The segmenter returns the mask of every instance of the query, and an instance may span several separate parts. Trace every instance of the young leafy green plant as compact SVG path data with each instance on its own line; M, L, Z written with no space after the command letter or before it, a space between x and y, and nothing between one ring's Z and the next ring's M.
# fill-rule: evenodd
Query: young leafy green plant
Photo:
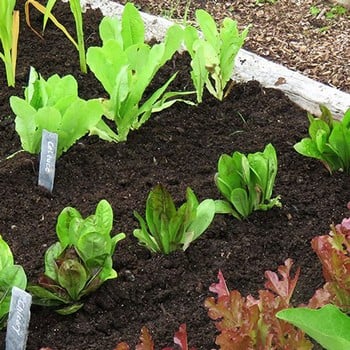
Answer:
M152 113L157 112L169 107L177 101L183 101L179 96L187 95L192 92L165 92L169 85L176 78L176 72L159 88L145 98L145 91L158 71L174 54L182 42L183 32L179 25L174 25L169 28L163 42L151 46L145 42L145 30L143 21L139 12L132 3L126 3L121 19L105 17L101 22L99 28L100 36L103 42L102 47L90 47L87 52L87 62L89 67L103 86L110 98L104 101L105 116L116 123L116 133L102 120L92 132L107 140L117 142L126 141L129 131L137 129L149 119Z
M303 307L287 309L279 311L276 315L277 318L290 323L299 328L319 343L324 349L331 350L346 350L350 349L350 317L346 314L342 312L336 306L329 304L317 310Z
M0 329L5 327L9 311L11 299L11 295L12 287L16 286L17 287L24 290L27 284L27 278L22 266L14 264L13 255L8 245L0 235Z
M349 174L350 170L350 107L345 113L342 120L335 120L326 106L320 106L322 113L320 117L316 118L309 113L308 112L309 126L309 137L301 140L301 141L294 145L294 149L303 156L314 158L320 160L331 174L339 169Z
M56 74L46 80L36 72L34 68L31 67L28 86L24 89L24 99L14 96L10 96L10 104L12 109L16 116L15 120L16 130L20 137L23 150L33 154L40 153L42 133L43 129L58 134L58 142L57 157L67 150L79 139L88 133L89 130L95 126L102 117L103 109L99 100L90 100L86 101L78 97L78 90L77 83L74 77L70 75L65 76L61 78Z
M249 349L302 349L307 350L312 349L312 343L306 339L304 332L284 321L280 320L275 317L277 312L291 306L291 300L301 269L297 269L294 277L291 276L292 260L288 258L283 265L278 267L278 274L269 270L265 272L266 281L264 290L259 290L259 298L257 299L250 295L242 297L238 290L229 291L222 273L220 270L218 276L219 282L212 284L209 290L217 295L214 297L210 297L205 300L205 305L208 310L209 317L214 321L219 334L217 335L215 343L222 349L238 350Z
M186 250L190 244L200 236L208 227L214 218L215 212L215 202L211 199L206 199L200 203L192 190L187 187L186 194L186 202L176 209L174 202L169 192L161 185L157 185L149 194L146 203L145 221L135 210L134 215L138 220L141 228L135 229L133 233L140 243L146 247L152 252L159 252L164 254L168 254L178 249Z
M57 0L48 0L46 6L41 5L38 1L34 0L27 0L25 3L25 8L27 25L38 35L41 36L37 31L33 29L30 23L29 8L30 4L34 6L37 10L44 14L43 27L43 33L44 31L49 17L55 25L60 29L73 44L76 48L78 50L80 63L80 68L83 73L87 72L86 58L84 40L83 23L82 8L79 0L69 0L70 8L74 18L76 27L77 43L71 36L66 29L52 14L52 10Z
M265 148L263 152L252 153L247 156L239 152L234 152L232 156L225 154L221 155L218 162L218 171L215 177L216 184L219 190L226 200L216 200L217 213L229 213L238 219L247 218L254 210L268 210L275 206L281 207L280 196L271 198L277 171L277 158L275 149L272 144L268 144Z
M235 58L243 44L248 33L249 27L245 28L240 34L237 26L237 22L229 18L224 19L219 30L212 16L203 9L196 10L196 20L204 37L201 37L196 28L189 25L185 27L185 45L192 59L191 64L192 69L191 73L191 77L197 93L197 102L202 102L203 91L205 86L212 95L221 100L229 94L231 87L226 88L227 84L230 80L233 72Z
M0 2L0 41L2 48L2 52L0 52L0 59L4 62L8 86L15 86L15 75L16 69L17 51L17 47L19 31L19 11L15 11L16 0L4 0Z
M84 219L78 211L71 207L66 207L59 215L56 227L57 234L59 241L48 248L45 254L45 272L39 279L39 285L28 286L28 290L33 296L33 302L39 305L59 307L55 311L64 315L73 313L80 309L83 305L81 298L99 288L106 280L116 278L118 273L113 269L113 257L117 242L125 238L125 233L119 233L111 238L110 234L113 224L113 212L109 203L105 200L101 200L97 205L95 213Z

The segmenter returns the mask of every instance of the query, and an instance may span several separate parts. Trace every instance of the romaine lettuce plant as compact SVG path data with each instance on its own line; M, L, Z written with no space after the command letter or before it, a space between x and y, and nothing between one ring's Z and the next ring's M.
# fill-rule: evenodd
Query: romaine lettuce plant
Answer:
M5 66L7 81L8 86L15 86L15 77L17 54L17 47L19 31L19 11L15 11L16 0L0 1L0 41L2 49L2 52L0 52L0 58L3 62Z
M279 319L286 321L301 329L320 344L324 349L331 350L346 350L350 349L350 317L341 311L336 306L329 304L317 310L304 307L287 309L279 311L276 315Z
M83 305L81 298L99 288L106 280L116 278L118 273L113 269L112 256L115 250L117 242L125 238L125 233L120 233L112 237L110 235L113 223L113 212L109 203L105 200L101 200L98 204L95 213L84 219L78 211L71 207L66 207L59 215L56 227L57 234L59 241L48 248L45 254L45 272L39 279L39 284L28 286L28 290L33 296L33 303L40 305L57 307L56 312L64 315L73 313L80 309Z
M204 200L200 203L192 190L187 187L186 196L186 201L177 209L169 192L161 185L157 185L149 194L146 203L145 221L135 210L134 214L140 223L140 228L134 230L133 234L138 239L140 243L146 247L152 252L159 252L164 254L168 254L178 249L186 250L190 244L200 236L208 227L214 218L215 212L215 202L211 199Z
M212 16L203 9L196 10L196 20L203 35L201 37L195 27L189 25L185 27L185 45L192 59L191 64L192 69L191 73L191 77L197 92L197 101L202 102L203 91L205 86L212 95L221 101L230 91L230 87L226 87L231 78L233 71L235 57L242 46L248 33L249 27L247 27L240 33L237 27L237 22L229 18L224 19L219 30Z
M208 310L209 317L214 320L219 333L216 339L216 344L222 349L238 350L249 349L312 349L312 343L305 338L304 332L284 321L276 318L276 313L281 310L290 307L290 301L300 273L300 269L297 270L295 276L291 278L292 259L287 259L284 264L278 268L281 280L277 273L270 271L265 271L265 276L267 280L265 284L266 290L259 290L259 299L256 299L250 295L245 298L236 290L229 291L221 271L218 275L219 282L211 285L210 291L216 294L218 298L210 297L206 299L205 304Z
M251 153L246 156L238 151L234 152L232 156L225 154L221 155L218 162L218 171L215 177L216 184L219 190L226 200L216 200L217 213L229 213L238 219L247 218L254 210L267 210L275 206L281 207L280 196L271 198L277 171L277 158L275 149L272 144L268 144L262 152Z
M109 141L125 141L130 131L140 128L150 117L152 113L157 112L169 107L177 101L181 100L179 96L187 95L192 92L165 92L169 85L176 78L176 72L160 87L146 98L145 91L160 68L171 58L182 42L183 32L180 26L174 25L169 28L163 42L151 46L145 42L144 31L144 24L140 14L133 4L126 3L121 19L105 17L100 23L99 32L103 43L102 47L89 47L87 54L87 63L89 67L103 86L110 97L104 101L105 116L116 123L116 133L102 120L92 132Z
M326 282L322 288L317 290L309 302L308 306L312 308L321 307L329 303L336 305L344 312L350 313L350 218L344 218L341 224L331 225L331 230L328 235L317 236L312 239L311 244L313 249L316 253L322 265L323 275Z
M331 113L325 106L320 106L321 111L321 115L318 119L314 117L308 112L309 126L309 137L301 140L301 141L294 145L294 149L303 156L314 158L320 160L331 174L338 169L350 174L350 109L347 110L341 120L334 120Z
M16 130L20 137L23 150L33 154L40 153L42 133L43 129L58 134L58 140L57 157L67 150L79 139L88 133L89 130L95 126L102 117L103 109L101 103L97 100L90 100L86 101L78 97L78 91L77 82L73 76L68 75L61 78L56 74L46 80L36 72L32 67L30 71L28 86L24 89L24 99L14 96L10 96L10 104L12 109L16 116L15 120Z
M24 290L27 284L27 278L22 266L14 264L13 255L10 248L0 235L0 329L5 327L9 311L11 299L11 295L12 287L16 286L17 287Z

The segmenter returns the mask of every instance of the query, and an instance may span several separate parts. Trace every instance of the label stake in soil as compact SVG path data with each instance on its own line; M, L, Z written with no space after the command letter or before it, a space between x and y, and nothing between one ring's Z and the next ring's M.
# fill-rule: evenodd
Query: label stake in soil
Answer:
M43 129L42 135L41 150L40 158L39 175L38 185L43 187L52 192L53 188L55 173L55 168L57 149L58 138L58 134L49 132L47 130Z
M25 350L27 341L30 316L30 311L32 296L28 293L16 287L12 287L12 293L9 314L7 326L6 339L6 350Z

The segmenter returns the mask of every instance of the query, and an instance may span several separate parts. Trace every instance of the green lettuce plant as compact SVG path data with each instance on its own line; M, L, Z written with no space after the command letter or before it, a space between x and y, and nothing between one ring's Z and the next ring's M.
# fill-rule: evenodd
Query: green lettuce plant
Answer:
M194 26L189 25L185 27L184 33L185 45L192 59L191 64L192 69L191 73L191 77L197 92L197 101L202 102L203 91L205 86L212 95L221 100L230 93L230 87L226 87L231 78L233 71L235 58L240 49L243 45L249 30L248 26L240 33L237 27L237 22L229 18L225 18L219 29L215 21L211 15L204 10L200 9L196 11L196 21L203 35L202 37Z
M168 254L178 249L186 250L190 244L200 236L208 227L214 218L215 212L215 202L211 199L206 199L200 203L194 193L189 187L186 191L186 201L177 210L173 199L169 193L162 185L158 185L149 193L146 204L145 220L135 211L134 214L140 223L140 228L134 230L133 234L139 241L143 245L153 252Z
M145 42L145 30L143 21L139 12L132 3L126 3L121 19L105 17L100 23L99 32L103 43L102 47L89 47L87 54L87 63L90 69L101 83L110 97L104 100L105 116L115 122L117 130L113 131L103 119L92 131L107 140L117 142L126 140L129 132L139 128L149 119L152 113L157 112L169 107L177 101L181 100L179 96L190 94L192 92L165 92L169 85L176 78L176 72L160 87L146 96L145 91L150 85L154 77L159 70L174 54L182 42L183 32L179 25L174 25L169 28L163 42L151 46Z
M220 192L225 198L225 200L216 200L217 213L229 213L238 219L247 218L254 210L268 210L275 206L281 207L280 196L271 199L278 166L277 165L277 157L275 149L272 144L268 144L262 152L251 153L246 156L238 151L234 152L232 156L225 154L221 155L218 162L218 171L215 176L215 183Z
M9 311L11 299L11 295L12 287L16 286L17 287L24 290L27 284L27 280L26 275L22 266L14 264L13 255L10 248L0 235L0 329L5 327Z
M71 207L66 207L60 214L57 221L56 230L59 241L48 248L45 254L45 273L39 278L38 285L28 286L28 290L33 296L33 303L40 305L57 307L56 312L64 315L73 313L80 309L83 305L81 298L99 288L106 280L117 278L117 273L113 268L113 262L112 258L117 242L125 238L125 233L119 233L111 238L110 234L113 224L113 212L109 203L105 200L101 200L97 205L95 213L84 219L78 211Z
M303 139L294 145L294 149L303 156L314 158L320 160L331 174L339 169L349 174L350 170L350 109L347 110L341 120L335 120L328 108L324 106L320 106L321 112L321 116L317 118L308 113L309 125L308 131L309 133L309 137Z
M304 307L287 309L279 311L276 315L277 318L292 324L306 333L320 344L324 349L331 350L346 350L350 349L350 317L346 314L342 312L335 306L331 304L328 304L319 309L312 309Z
M19 31L19 11L15 11L16 0L2 0L0 3L0 41L2 49L2 52L0 52L0 58L3 62L5 66L6 75L7 81L8 86L15 86L15 77L17 54L17 47Z
M41 147L42 129L58 134L58 140L57 157L67 150L79 139L88 133L89 130L98 123L102 116L103 110L101 103L97 100L90 100L86 101L78 97L78 88L77 83L74 77L70 75L65 76L61 78L56 74L46 80L33 69L32 67L30 71L28 86L24 89L24 99L14 96L10 96L10 105L15 115L16 130L20 137L23 150L33 154L39 154Z

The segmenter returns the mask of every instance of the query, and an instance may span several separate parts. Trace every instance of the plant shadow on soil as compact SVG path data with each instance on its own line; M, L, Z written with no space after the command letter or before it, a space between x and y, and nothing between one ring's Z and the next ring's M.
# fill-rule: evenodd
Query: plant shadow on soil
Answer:
M171 108L153 116L140 130L131 133L127 142L118 144L107 143L92 137L82 139L58 160L54 190L52 196L37 186L38 157L22 153L7 161L2 159L21 148L8 102L9 95L22 96L31 64L46 78L53 73L72 74L78 79L80 97L87 98L103 96L103 91L91 73L84 75L79 72L77 54L63 35L52 25L48 27L44 41L39 40L23 23L21 27L17 85L15 89L2 88L0 95L1 120L0 125L0 193L1 197L0 232L11 248L17 262L24 267L30 282L34 283L43 269L45 249L56 241L55 226L57 216L65 206L74 206L86 216L92 213L100 199L105 198L111 203L115 214L114 233L124 231L128 237L117 245L114 261L119 277L104 284L97 292L86 298L83 310L69 316L61 316L48 309L33 305L27 350L37 350L44 345L56 350L91 349L113 349L118 342L126 341L133 346L137 343L141 327L147 325L158 348L173 344L173 335L181 323L186 323L190 345L205 350L215 348L215 326L210 320L204 307L204 299L210 295L208 287L217 280L217 273L221 268L230 289L237 289L244 295L250 293L256 296L259 289L264 288L264 270L275 270L290 256L301 269L301 275L293 299L294 305L306 302L323 283L321 266L311 248L310 239L316 235L327 234L331 223L336 223L349 214L346 205L349 198L349 181L345 174L337 173L331 177L321 163L300 156L293 149L293 145L307 134L306 112L300 109L279 91L262 87L256 82L235 85L228 98L220 103L206 93L203 103L196 107L178 103ZM163 183L173 196L178 205L184 201L186 186L191 187L200 200L220 197L213 180L219 156L224 153L261 151L267 143L272 143L277 150L279 165L274 194L281 194L283 207L264 212L256 212L246 221L239 221L228 215L217 215L209 229L184 252L176 252L168 256L152 255L144 248L138 245L131 232L138 226L133 216L133 209L143 214L147 193L158 183ZM192 89L188 68L189 61L185 54L177 56L156 76L155 86L165 81L171 72L180 70L173 89ZM87 46L98 45L97 26L102 16L96 11L88 11L84 17ZM69 29L74 27L67 4L57 4L55 13ZM32 14L33 25L40 26L41 16ZM5 86L3 67L0 67L1 87ZM5 330L0 335L0 348L4 348Z

